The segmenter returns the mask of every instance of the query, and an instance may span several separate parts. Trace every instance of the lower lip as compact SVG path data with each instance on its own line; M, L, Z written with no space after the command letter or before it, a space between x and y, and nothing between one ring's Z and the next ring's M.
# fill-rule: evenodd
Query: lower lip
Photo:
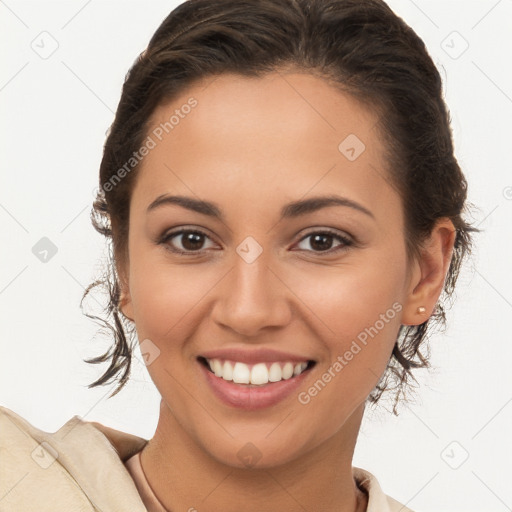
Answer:
M259 386L254 386L243 384L237 384L231 381L227 381L217 376L206 368L202 363L198 363L207 381L215 395L224 403L231 406L247 410L255 410L273 406L292 394L300 385L309 373L310 369L305 370L304 372L287 380L283 380L265 385Z

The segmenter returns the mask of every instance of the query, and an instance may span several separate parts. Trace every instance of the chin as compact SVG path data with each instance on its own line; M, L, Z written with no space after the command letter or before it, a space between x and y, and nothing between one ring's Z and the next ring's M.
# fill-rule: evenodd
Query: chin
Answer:
M226 435L219 439L218 434L214 436L201 436L197 441L208 455L219 463L231 467L241 469L269 469L287 464L299 458L318 444L311 440L301 439L298 431L288 432L283 428L278 433L279 425L274 434L271 429L253 427L254 435L246 428L243 434L235 435L231 438Z
M236 443L236 446L230 449L226 448L225 450L218 449L212 452L210 447L210 454L220 463L233 468L253 470L274 468L291 462L300 456L300 453L295 450L287 450L282 447L278 449L274 446L269 446L268 442L266 446L250 441L243 443Z

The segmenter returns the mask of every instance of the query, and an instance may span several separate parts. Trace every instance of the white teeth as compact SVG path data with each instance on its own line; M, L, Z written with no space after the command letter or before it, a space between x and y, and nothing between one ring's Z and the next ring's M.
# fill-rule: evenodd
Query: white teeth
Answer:
M241 384L250 384L250 371L248 366L244 363L236 362L234 366L233 373L233 382Z
M287 362L284 366L282 371L282 375L283 379L287 380L291 378L293 376L294 368L293 364L291 362Z
M269 381L272 382L277 382L281 380L282 380L282 372L281 367L278 363L274 363L270 366L269 375Z
M221 377L223 374L223 368L222 364L218 359L214 359L213 362L213 366L211 361L209 361L210 367L217 377Z
M233 368L230 362L226 361L223 366L222 369L222 373L221 377L225 380L229 381L233 380Z
M269 373L265 363L259 363L252 367L250 378L251 384L256 385L260 385L267 384L269 380Z
M270 382L277 382L283 380L287 380L302 373L308 366L308 362L296 363L289 362L281 363L275 362L271 364L269 363L258 363L251 367L244 363L240 362L222 361L218 359L206 360L212 372L218 377L222 378L227 381L232 381L238 384L264 385Z

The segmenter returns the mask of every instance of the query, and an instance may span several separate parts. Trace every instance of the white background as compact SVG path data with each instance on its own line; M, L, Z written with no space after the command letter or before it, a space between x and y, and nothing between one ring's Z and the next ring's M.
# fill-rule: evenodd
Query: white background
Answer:
M179 2L78 1L54 2L0 1L1 64L0 99L2 121L0 211L1 248L0 273L0 402L43 430L54 431L76 414L150 439L156 426L159 397L144 366L135 358L131 383L116 397L106 400L111 388L87 389L87 385L100 375L101 368L81 361L105 351L108 341L95 336L98 326L82 314L79 304L84 289L101 270L104 240L92 227L89 218L105 134L113 119L125 74L163 19ZM512 444L509 438L512 424L512 341L508 322L512 312L512 231L512 178L510 152L512 144L511 0L427 1L391 0L390 5L423 38L442 75L453 124L456 153L469 182L469 199L476 207L470 220L484 232L476 236L476 251L460 277L455 305L448 314L448 331L431 339L433 371L418 374L421 386L416 401L397 418L384 411L365 416L353 463L375 473L385 492L418 512L501 512L512 508ZM59 249L46 264L35 257L31 248L43 237L48 237ZM45 49L58 44L56 51L44 60L33 49L44 37Z

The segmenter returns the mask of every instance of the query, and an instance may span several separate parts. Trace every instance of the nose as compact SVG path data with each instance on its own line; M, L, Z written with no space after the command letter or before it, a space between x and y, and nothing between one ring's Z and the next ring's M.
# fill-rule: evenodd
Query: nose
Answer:
M291 294L278 276L276 271L271 269L266 258L262 255L250 264L235 254L234 267L223 280L217 291L218 295L212 311L213 320L224 328L229 329L246 338L255 337L263 331L283 327L290 322L292 314L289 300Z

